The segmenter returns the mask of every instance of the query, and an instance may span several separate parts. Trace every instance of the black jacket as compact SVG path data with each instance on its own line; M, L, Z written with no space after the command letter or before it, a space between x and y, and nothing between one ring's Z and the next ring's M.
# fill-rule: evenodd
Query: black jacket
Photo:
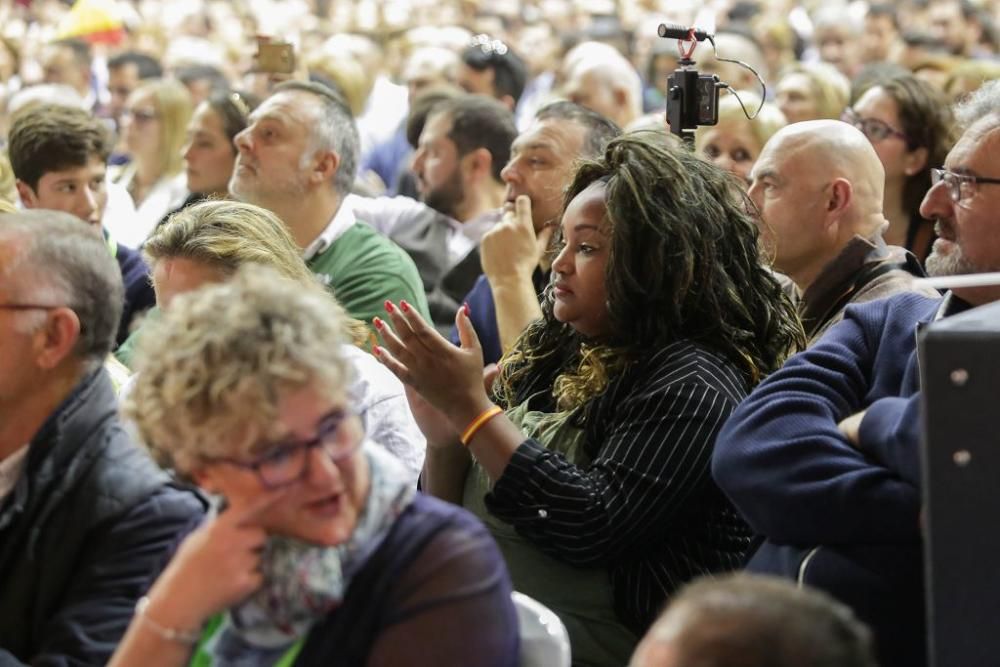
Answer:
M199 524L207 506L197 494L173 485L170 479L126 433L117 419L117 401L107 374L101 369L90 373L48 419L30 443L24 469L13 491L0 504L0 667L19 665L105 665L129 624L137 599L148 590L182 537Z

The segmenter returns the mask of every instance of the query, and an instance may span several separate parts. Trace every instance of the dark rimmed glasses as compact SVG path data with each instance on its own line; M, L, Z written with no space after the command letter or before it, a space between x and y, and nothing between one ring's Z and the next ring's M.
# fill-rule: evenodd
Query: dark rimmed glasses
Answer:
M841 120L853 126L862 132L871 141L881 141L891 137L896 137L910 144L910 139L905 133L878 119L861 117L852 109L848 107L841 115Z
M0 309L14 310L18 311L35 310L55 310L65 306L59 305L35 304L29 303L12 303L6 304L0 303Z
M204 459L206 463L223 463L253 471L266 489L274 489L292 484L304 478L308 472L309 460L309 451L320 446L333 463L342 460L354 454L364 438L348 429L341 428L356 414L350 411L338 408L333 410L322 417L318 423L315 437L308 440L296 442L291 441L272 443L256 449L263 449L265 453L250 462L225 457L209 458Z
M127 109L122 112L122 120L130 119L138 124L144 124L158 119L161 115L157 112L152 110L136 109Z
M941 168L932 168L930 172L931 188L942 182L948 187L949 194L953 202L957 203L963 200L971 199L975 195L978 184L1000 184L1000 179L975 176L970 174L959 173Z

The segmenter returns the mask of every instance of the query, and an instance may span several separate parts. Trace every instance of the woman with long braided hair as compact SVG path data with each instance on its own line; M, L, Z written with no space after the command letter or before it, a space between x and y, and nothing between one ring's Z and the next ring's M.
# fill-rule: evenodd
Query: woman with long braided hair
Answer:
M738 567L751 542L751 533L710 478L709 467L714 440L724 421L746 393L802 343L803 335L793 308L758 255L758 233L738 180L682 148L667 145L659 133L631 133L610 142L601 160L582 163L568 190L552 280L542 299L543 317L530 325L503 359L491 392L483 388L479 344L464 312L456 315L463 346L450 347L405 303L387 305L390 322L376 320L386 346L375 349L383 362L420 395L410 400L429 442L423 488L465 506L486 522L503 550L516 588L550 606L568 626L575 664L622 665L666 598L682 583L699 575Z

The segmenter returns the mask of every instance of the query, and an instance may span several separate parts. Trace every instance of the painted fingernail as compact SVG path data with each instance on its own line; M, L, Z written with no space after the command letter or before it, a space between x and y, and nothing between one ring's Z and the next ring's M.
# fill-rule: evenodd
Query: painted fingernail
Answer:
M386 300L384 303L384 307L387 312L390 313L394 312L394 306L390 300Z
M408 303L404 300L400 300L400 309L405 312L409 312L410 311L410 307Z
M372 347L372 354L377 357L380 357L382 353L381 348L377 345L376 345Z
M463 304L463 308L465 316L468 317L470 316L470 307L467 301Z
M373 319L373 323L376 328L377 329L381 330L384 326L384 322L378 317L374 317Z

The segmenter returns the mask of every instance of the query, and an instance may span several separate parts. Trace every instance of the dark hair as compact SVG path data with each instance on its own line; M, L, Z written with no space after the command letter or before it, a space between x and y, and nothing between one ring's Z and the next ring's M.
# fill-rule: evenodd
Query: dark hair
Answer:
M669 608L648 634L646 641L670 643L679 665L695 661L699 667L802 667L876 667L870 631L848 607L819 590L797 587L791 582L769 577L735 574L716 579L706 577L685 586L673 599Z
M581 150L582 156L596 158L603 152L608 142L621 134L621 128L601 114L569 101L558 101L545 105L536 112L534 118L538 121L543 121L549 119L558 119L575 123L585 128L587 132Z
M180 82L187 86L194 82L204 80L209 80L211 91L230 89L230 82L223 72L214 66L202 64L181 65L175 70L174 75Z
M518 133L512 112L497 100L481 95L464 94L442 102L433 109L432 115L446 114L451 119L452 125L447 137L456 145L458 156L463 156L476 149L486 148L492 156L492 175L497 182L501 182L500 173L509 160L511 145Z
M116 55L108 60L107 67L111 71L122 67L126 65L136 65L139 80L143 80L159 78L163 77L163 69L159 62L154 58L147 54L135 51L126 51Z
M450 86L437 86L423 91L417 95L410 107L406 122L406 138L411 147L416 149L418 145L420 136L428 116L436 111L436 109L441 103L454 98L462 94L460 90Z
M86 41L76 38L63 38L50 43L54 46L65 47L72 51L74 60L81 66L90 67L92 59L92 51L90 46Z
M758 229L750 212L753 208L738 182L724 171L704 161L685 148L669 145L657 131L636 131L610 141L601 159L582 162L565 195L566 205L595 181L604 182L611 243L605 279L611 332L602 340L586 340L569 325L554 320L551 285L542 300L543 317L530 325L501 363L500 396L511 405L524 401L521 391L532 377L562 372L576 375L563 383L562 408L588 403L606 387L609 379L652 351L685 339L723 354L740 370L750 387L781 365L788 354L803 344L804 335L793 306L758 254ZM585 343L587 355L579 353Z
M494 73L494 86L497 99L509 94L516 104L521 96L527 81L527 69L522 59L505 44L497 40L492 40L481 34L462 52L461 59L465 65L478 72L492 69Z
M35 191L42 176L49 172L85 166L90 159L95 157L106 163L111 149L111 141L109 133L103 122L82 109L57 105L44 105L16 115L8 136L8 154L14 176Z
M223 125L223 130L231 143L237 134L247 127L249 114L260 104L260 100L254 95L240 91L222 91L216 90L205 100L209 107L219 115Z
M911 219L919 219L919 208L926 193L930 188L930 169L941 165L954 143L955 119L951 108L943 94L930 84L910 73L899 73L888 76L871 78L864 89L858 90L858 97L872 87L879 87L894 100L897 105L901 129L908 136L908 149L927 148L927 163L921 171L909 177L904 185L903 204Z
M855 75L851 81L850 95L848 104L852 106L866 91L874 85L878 85L878 81L900 76L906 76L911 74L910 70L898 64L890 62L872 62L864 65Z
M113 349L124 303L124 290L121 273L115 260L108 251L103 237L92 228L68 213L48 210L30 210L0 216L0 234L6 232L28 240L11 268L36 287L50 287L60 292L65 302L76 314L80 322L80 333L73 352L78 358L98 363Z
M894 28L897 32L900 27L896 8L892 4L886 3L877 3L869 6L867 17L871 18L882 17L889 17Z

